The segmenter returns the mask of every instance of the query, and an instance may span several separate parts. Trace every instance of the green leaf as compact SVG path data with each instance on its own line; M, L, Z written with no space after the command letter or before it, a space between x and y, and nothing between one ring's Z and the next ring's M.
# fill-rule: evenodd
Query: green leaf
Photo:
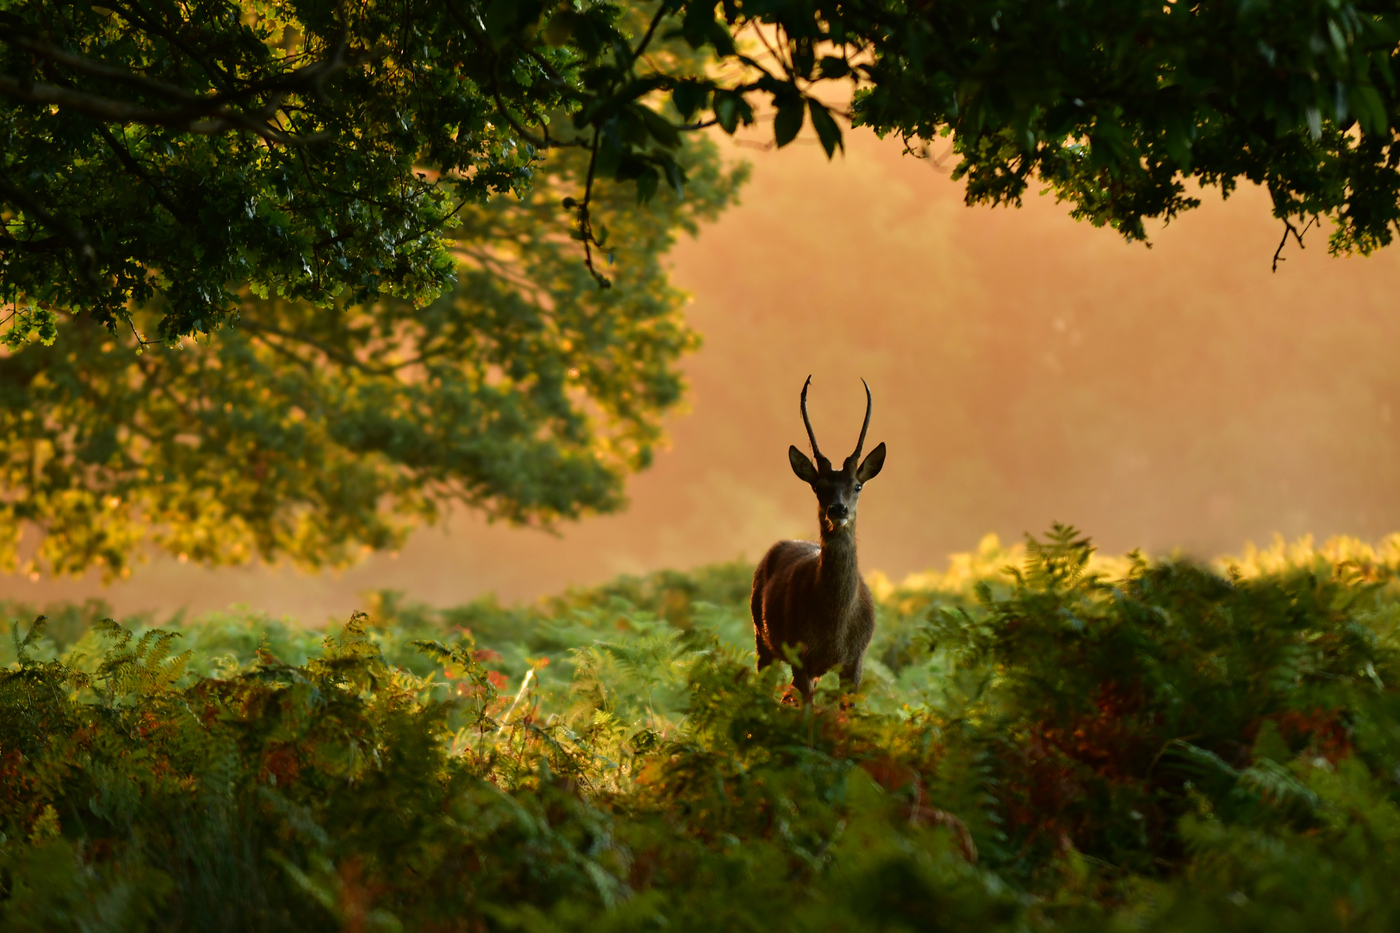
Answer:
M783 147L790 143L799 133L803 124L806 108L802 97L794 93L780 98L778 102L778 110L774 122L775 139L778 146Z
M638 204L644 204L648 202L654 197L659 185L660 177L658 172L652 167L648 167L640 173L636 179L637 200Z
M725 91L715 90L714 95L714 107L717 120L724 131L732 135L741 121L745 126L753 124L753 113L750 106L740 93L733 91Z
M651 109L639 104L634 108L641 118L648 132L659 144L669 149L674 149L679 147L681 143L680 133L674 125L662 115Z
M678 83L672 93L673 104L683 120L690 121L696 112L704 107L710 95L710 85L697 80L686 80Z
M710 37L710 31L714 22L714 3L698 2L693 2L687 9L682 23L681 32L687 43L693 48L697 49L704 45Z
M674 159L667 155L661 163L663 169L666 175L668 183L679 197L684 197L685 193L686 174L684 168Z
M844 144L841 130L824 105L814 99L808 99L808 106L813 126L828 157L831 158L838 147L844 152Z
M714 48L717 56L721 58L729 57L736 54L736 47L732 36L728 28L722 22L712 21L706 31L706 38Z

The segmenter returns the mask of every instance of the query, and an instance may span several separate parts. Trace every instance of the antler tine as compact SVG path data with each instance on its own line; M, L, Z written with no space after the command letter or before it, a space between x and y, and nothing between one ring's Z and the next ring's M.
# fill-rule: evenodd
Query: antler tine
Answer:
M859 461L870 422L873 404L871 393L868 384L862 377L862 382L864 386L867 397L867 408L863 424L856 447L854 452L848 460L848 463L855 464Z
M808 414L807 407L807 392L812 378L809 374L801 392L801 412L812 450L819 468L830 469L830 462L820 452Z

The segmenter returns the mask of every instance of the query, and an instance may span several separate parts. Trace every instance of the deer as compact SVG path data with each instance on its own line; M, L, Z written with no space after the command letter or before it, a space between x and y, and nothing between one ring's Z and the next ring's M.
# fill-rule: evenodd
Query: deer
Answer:
M856 533L857 504L863 485L881 472L887 452L883 441L861 462L861 454L871 419L872 401L869 385L862 379L867 399L865 418L855 450L837 471L820 451L806 408L810 374L801 392L800 408L816 465L794 445L788 451L792 472L811 487L817 498L820 543L798 540L779 541L768 550L754 571L751 595L751 612L754 625L757 669L761 672L775 660L790 660L793 672L792 684L801 695L804 708L811 705L816 679L834 668L838 669L842 690L848 694L860 686L864 655L874 632L874 598L858 571Z

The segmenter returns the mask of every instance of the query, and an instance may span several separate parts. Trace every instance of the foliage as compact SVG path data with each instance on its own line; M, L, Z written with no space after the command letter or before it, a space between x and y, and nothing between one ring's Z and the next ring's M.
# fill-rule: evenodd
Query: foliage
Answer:
M412 522L433 521L453 502L463 502L495 518L542 524L619 507L625 474L646 466L661 435L661 418L682 399L676 361L699 342L682 320L683 295L670 285L662 259L681 230L693 231L730 201L742 173L721 168L713 143L698 139L686 147L696 161L686 199L662 193L643 211L615 184L599 184L594 199L608 209L615 236L618 288L598 290L576 258L573 242L550 230L558 195L576 184L587 160L575 152L558 153L537 170L535 186L522 196L465 204L451 221L458 280L453 289L422 309L389 297L367 305L327 307L272 298L246 304L239 323L211 339L134 354L104 329L82 322L62 325L63 339L49 347L34 342L0 361L0 565L14 569L26 526L42 538L32 567L63 574L99 566L109 575L122 575L147 541L169 553L212 565L288 557L304 565L343 565L368 548L396 548Z
M1189 179L1230 193L1241 179L1267 186L1276 216L1286 221L1323 216L1335 220L1332 250L1366 252L1390 242L1400 211L1399 153L1392 130L1400 101L1393 65L1400 39L1400 9L1392 2L1258 2L1160 3L1143 0L1082 0L1061 4L970 0L927 7L902 19L881 10L875 17L887 30L855 27L871 40L870 88L856 107L860 123L927 141L952 133L969 202L1018 203L1033 177L1073 205L1073 216L1114 227L1130 239L1145 239L1144 217L1172 217L1200 203L1183 184Z
M0 11L0 199L6 204L2 291L13 306L11 340L53 339L55 315L80 311L112 329L140 307L160 307L159 338L209 332L237 312L239 285L320 306L370 301L387 294L428 302L450 282L453 264L439 231L460 205L531 187L544 154L557 147L588 153L588 169L564 203L591 272L606 285L593 253L608 240L592 198L594 177L629 182L641 200L687 183L681 135L710 124L732 133L770 105L775 142L784 146L809 122L829 155L842 144L839 112L815 94L822 82L847 81L856 91L855 122L927 142L951 133L971 202L1017 203L1034 177L1072 203L1074 214L1141 239L1146 218L1171 216L1198 203L1183 185L1189 178L1230 191L1241 178L1269 186L1278 218L1333 217L1333 249L1367 251L1389 242L1399 213L1393 135L1398 100L1392 65L1400 37L1400 12L1392 2L1212 2L961 0L929 6L837 0L665 0L657 5L513 0L450 3L211 0L185 6L126 0L107 6L15 0ZM712 55L677 54L671 38Z
M238 309L238 287L325 307L339 299L361 304L389 293L411 301L430 301L452 282L453 263L441 230L461 205L530 188L541 154L514 130L509 110L565 112L578 106L562 92L602 65L627 23L622 10L605 4L579 11L576 41L564 48L522 38L529 4L508 4L485 25L477 12L441 3L205 2L184 6L145 2L63 5L24 1L5 4L0 83L6 146L0 193L10 209L4 255L6 295L65 311L82 311L109 328L131 319L132 306L160 305L159 338L210 332Z
M620 232L595 182L625 182L640 202L651 201L663 184L684 194L698 161L682 142L693 101L682 116L658 108L657 91L672 90L682 103L710 85L694 24L677 4L543 3L534 0L452 3L208 0L183 6L132 0L105 6L17 0L0 9L0 193L6 229L0 240L0 293L13 307L8 344L54 339L56 316L76 312L116 333L118 324L136 328L138 310L154 310L155 336L168 344L237 320L246 290L324 308L364 304L388 295L422 306L452 284L455 262L445 234L463 207L543 187L554 204L541 221L545 229L564 236L570 224L593 279L607 287L601 263ZM561 193L540 170L552 149L583 155L585 166ZM484 250L512 247L508 231L485 231ZM716 23L711 40L734 52Z
M1099 560L1075 530L1058 527L1020 552L988 541L948 571L876 588L882 616L864 697L846 713L826 691L814 713L781 704L778 677L753 674L740 564L627 580L516 609L485 602L438 611L383 593L345 626L324 636L244 613L154 628L148 619L96 624L97 604L70 609L59 630L17 630L0 683L0 906L8 929L574 929L896 929L1007 930L1392 929L1400 915L1393 879L1400 868L1399 537L1374 550L1349 541L1252 554L1214 570L1173 561Z

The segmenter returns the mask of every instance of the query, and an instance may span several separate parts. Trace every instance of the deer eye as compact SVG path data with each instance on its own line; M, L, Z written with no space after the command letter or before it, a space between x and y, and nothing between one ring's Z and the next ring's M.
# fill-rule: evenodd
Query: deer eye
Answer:
M859 492L863 488L863 484L857 483L854 487L854 492Z

